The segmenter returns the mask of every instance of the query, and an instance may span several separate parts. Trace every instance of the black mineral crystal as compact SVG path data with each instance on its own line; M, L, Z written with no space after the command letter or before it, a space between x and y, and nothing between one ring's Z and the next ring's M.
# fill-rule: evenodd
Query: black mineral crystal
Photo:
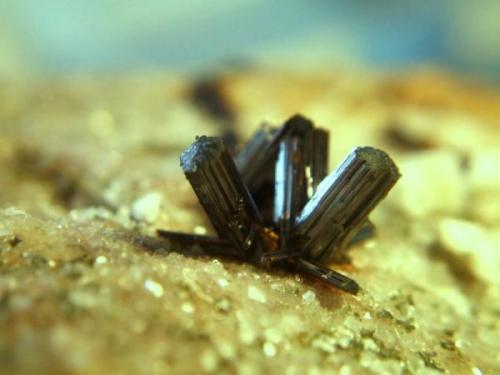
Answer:
M329 132L323 129L316 128L311 121L299 115L294 115L279 128L266 126L259 130L234 159L221 138L201 136L180 155L181 166L218 237L203 236L158 230L158 234L169 241L172 247L181 251L198 247L204 254L237 258L262 267L276 267L306 274L344 291L355 294L359 291L359 285L353 280L327 267L331 264L348 261L347 251L352 244L373 236L374 227L367 217L392 188L400 177L398 169L386 152L370 147L356 147L336 169L328 175Z

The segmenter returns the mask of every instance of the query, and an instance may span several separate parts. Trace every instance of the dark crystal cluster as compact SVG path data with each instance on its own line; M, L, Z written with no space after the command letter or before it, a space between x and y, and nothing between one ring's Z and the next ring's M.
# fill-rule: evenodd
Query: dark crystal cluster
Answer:
M359 289L358 284L347 276L325 267L333 262L346 262L346 252L350 245L371 236L374 228L368 219L368 215L396 183L400 175L395 164L385 152L371 147L358 147L351 152L335 171L328 175L329 132L315 127L311 121L299 115L295 115L278 128L264 127L258 131L239 154L234 158L221 138L201 136L180 155L181 166L219 238L159 230L157 234L169 240L174 247L181 249L196 245L208 254L235 257L265 267L273 266L305 273L344 291L355 294Z

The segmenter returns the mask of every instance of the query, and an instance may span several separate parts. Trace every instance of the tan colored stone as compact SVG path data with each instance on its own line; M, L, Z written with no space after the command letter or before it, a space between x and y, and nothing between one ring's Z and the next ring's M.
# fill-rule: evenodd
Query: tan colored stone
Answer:
M466 202L466 186L464 186L464 174L460 167L461 160L459 155L449 151L440 150L433 151L418 152L400 159L398 163L402 176L394 191L394 199L405 212L412 217L420 218L434 214L449 214L460 213Z
M299 73L264 69L224 75L222 85L236 116L235 133L244 141L263 119L278 123L298 111L332 131L332 167L356 145L370 145L384 149L400 163L403 179L371 217L377 226L376 238L351 250L352 265L335 267L357 280L363 289L355 298L303 277L276 270L267 271L241 262L205 257L195 258L168 251L167 244L154 235L157 228L209 234L213 233L178 165L178 153L199 134L219 135L220 124L187 100L192 77L145 73L116 77L75 77L25 84L2 82L0 93L0 320L0 373L101 374L201 373L374 374L495 374L500 372L498 251L500 240L500 220L497 208L497 155L492 151L499 149L497 95L433 74L426 79L403 78L399 84L366 72ZM394 118L414 143L395 140L387 130ZM157 191L154 202L139 199Z

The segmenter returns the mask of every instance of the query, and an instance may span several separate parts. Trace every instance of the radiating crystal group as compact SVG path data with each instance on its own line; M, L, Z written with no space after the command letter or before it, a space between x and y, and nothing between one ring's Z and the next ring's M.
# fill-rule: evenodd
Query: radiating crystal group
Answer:
M364 239L373 233L373 226L368 220L368 215L385 196L400 177L397 167L385 152L371 147L359 147L353 150L335 171L328 175L329 132L315 127L311 121L298 114L288 119L280 129L266 127L259 130L234 160L221 138L200 136L180 155L181 167L209 218L219 238L192 235L159 230L159 234L182 248L186 245L197 245L207 254L234 256L261 266L276 266L296 270L322 280L339 289L355 294L360 289L355 281L324 266L345 259L345 252L351 243Z

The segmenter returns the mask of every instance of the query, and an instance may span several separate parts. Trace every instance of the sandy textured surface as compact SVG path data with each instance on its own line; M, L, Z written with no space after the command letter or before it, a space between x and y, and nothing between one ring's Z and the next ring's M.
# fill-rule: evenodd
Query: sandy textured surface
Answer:
M313 74L259 69L218 75L201 84L192 78L165 74L150 74L115 77L76 77L35 82L1 82L0 96L0 373L98 374L103 373L158 374L166 373L311 374L500 374L500 91L432 72L393 77L355 72ZM241 145L263 121L278 124L298 111L331 131L331 167L335 166L355 145L370 145L386 149L398 163L404 177L372 217L379 230L376 238L351 250L352 264L339 268L359 282L363 290L357 297L344 294L302 277L278 272L267 273L251 266L220 259L186 257L169 250L167 244L154 236L156 228L203 233L211 229L178 165L178 155L198 134L223 135Z

